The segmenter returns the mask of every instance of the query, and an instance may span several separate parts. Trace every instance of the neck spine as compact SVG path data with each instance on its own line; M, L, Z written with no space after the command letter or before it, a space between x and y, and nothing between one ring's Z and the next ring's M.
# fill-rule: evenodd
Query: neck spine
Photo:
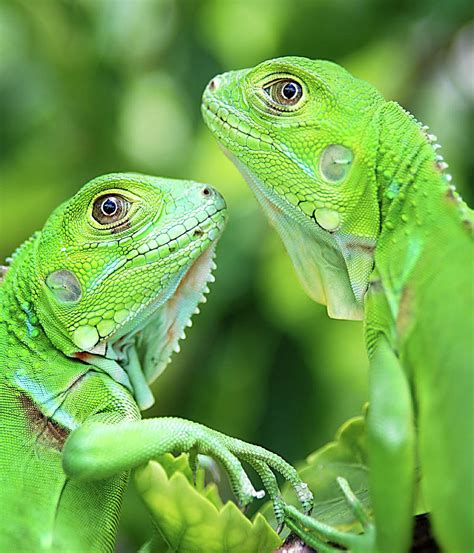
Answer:
M468 217L468 209L451 183L451 175L446 172L448 165L439 152L440 146L435 135L430 134L427 126L423 126L408 112L395 102L387 102L381 109L379 120L380 130L379 146L376 160L378 193L381 212L381 226L397 224L397 219L391 220L393 215L399 218L401 208L408 202L414 207L417 202L420 207L417 214L420 218L419 224L422 223L424 207L445 197L453 201L457 206L461 220Z

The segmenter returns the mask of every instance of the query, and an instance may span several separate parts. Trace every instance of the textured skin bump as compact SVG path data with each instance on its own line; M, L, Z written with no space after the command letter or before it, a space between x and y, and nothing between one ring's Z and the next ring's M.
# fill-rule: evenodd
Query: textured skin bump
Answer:
M338 212L330 209L324 208L314 209L314 216L317 223L326 230L330 232L334 232L339 228L341 221L340 216Z
M82 325L75 329L73 333L72 338L74 343L79 349L79 351L87 351L93 349L99 340L99 333L96 327L89 325Z

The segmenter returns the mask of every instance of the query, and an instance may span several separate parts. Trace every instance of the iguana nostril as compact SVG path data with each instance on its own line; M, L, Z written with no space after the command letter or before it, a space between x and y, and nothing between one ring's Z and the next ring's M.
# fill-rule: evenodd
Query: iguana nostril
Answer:
M204 187L203 187L201 191L203 196L207 197L211 197L212 195L212 191L210 187L206 186Z
M213 78L209 83L208 88L210 92L215 92L218 88L220 83L218 78Z

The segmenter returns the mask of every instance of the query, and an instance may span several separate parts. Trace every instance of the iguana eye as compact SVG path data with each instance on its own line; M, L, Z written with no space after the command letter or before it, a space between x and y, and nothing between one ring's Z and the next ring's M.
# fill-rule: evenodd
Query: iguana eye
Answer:
M276 103L286 107L291 107L296 105L301 99L303 95L303 90L301 84L296 81L288 79L282 79L272 83L263 89L266 94Z
M130 202L125 198L117 194L111 195L104 195L95 199L92 210L92 216L97 222L103 225L108 225L122 220L127 214L130 208Z

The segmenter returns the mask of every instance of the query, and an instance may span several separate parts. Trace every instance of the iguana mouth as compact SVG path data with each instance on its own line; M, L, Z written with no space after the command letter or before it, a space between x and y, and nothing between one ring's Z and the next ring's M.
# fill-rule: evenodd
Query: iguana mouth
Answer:
M252 150L263 156L268 153L269 157L276 153L286 157L301 170L308 172L310 177L314 177L306 165L300 164L291 151L272 137L254 119L250 120L246 114L214 99L210 100L204 95L201 109L204 121L221 146L237 153L243 150Z
M217 136L219 140L223 140L230 143L235 146L245 146L253 150L262 151L271 151L274 146L274 142L272 137L262 130L255 128L255 121L251 125L247 123L243 115L231 109L227 106L221 105L215 101L209 101L204 97L202 107L202 111L204 119L211 129Z
M219 237L225 225L225 207L212 209L193 226L189 226L182 232L171 232L173 228L166 233L159 230L152 233L138 245L132 243L119 261L111 263L107 271L100 275L100 279L91 283L91 287L99 287L105 279L120 278L125 282L127 274L131 276L133 271L145 271L149 268L170 267L170 274L160 272L154 285L151 279L149 296L135 306L118 311L114 317L114 324L107 333L99 331L97 327L95 332L96 342L89 347L82 350L101 355L105 355L106 344L112 342L116 344L124 337L134 335L150 321L157 309L167 301L177 288L181 280L201 256ZM100 316L101 312L91 312L90 317ZM167 284L163 284L163 276L167 279ZM155 294L155 287L162 290Z

